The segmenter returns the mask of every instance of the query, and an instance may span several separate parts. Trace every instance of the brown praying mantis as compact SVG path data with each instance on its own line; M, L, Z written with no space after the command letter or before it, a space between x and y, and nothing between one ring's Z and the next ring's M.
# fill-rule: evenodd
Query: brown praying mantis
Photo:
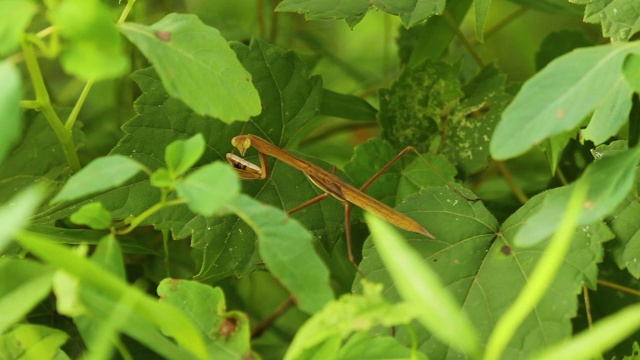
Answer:
M399 158L406 152L414 149L409 147L401 152L359 189L357 189L335 175L309 162L296 157L266 140L251 134L235 136L230 143L244 156L248 148L252 146L259 152L260 167L234 154L227 153L226 158L242 179L265 179L268 175L267 156L271 156L303 172L309 179L313 183L326 192L288 211L290 214L319 201L331 195L343 204L345 208L345 220L347 247L349 261L359 270L358 266L355 262L351 245L350 210L350 203L373 213L400 228L420 234L435 239L425 228L414 220L379 201L363 192L377 177L385 171Z

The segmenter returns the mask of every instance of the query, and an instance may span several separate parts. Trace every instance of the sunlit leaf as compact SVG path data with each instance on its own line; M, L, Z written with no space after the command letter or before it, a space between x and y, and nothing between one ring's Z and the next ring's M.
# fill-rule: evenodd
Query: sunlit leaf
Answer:
M69 337L67 334L60 330L40 325L26 324L21 324L8 332L0 335L0 353L6 356L7 359L54 359L59 352L62 345L66 342Z
M187 176L181 181L177 183L177 189L178 195L187 201L187 206L195 213L210 216L214 214L217 210L236 197L240 190L240 185L236 174L231 167L220 162L216 162L200 168Z
M607 45L576 50L555 60L525 83L511 104L506 108L491 140L491 155L497 159L506 159L520 155L542 141L557 134L571 130L578 126L589 113L603 105L602 101L609 93L617 91L616 87L622 86L622 64L629 53L640 53L640 45L636 43ZM618 94L630 102L630 89L628 92ZM624 107L625 101L619 99L615 106ZM618 124L620 119L615 119Z
M634 34L640 30L640 22L637 21L640 16L640 11L635 0L570 0L570 2L578 4L585 4L584 21L590 23L600 23L602 28L602 32L605 37L609 37L616 41L623 41L627 40Z
M165 152L165 161L170 172L174 174L174 176L179 176L183 174L197 162L204 152L205 142L202 134L199 133L186 140L177 140L168 145Z
M89 226L90 228L99 230L108 228L111 224L111 214L104 208L102 204L98 202L99 203L91 203L83 205L79 210L70 217L70 220L76 224Z
M169 94L183 101L197 113L218 118L227 123L237 120L245 120L260 113L261 109L259 96L251 81L251 75L241 65L226 41L216 29L205 25L194 15L172 13L150 27L134 23L124 23L119 26L124 35L137 46L156 68L164 86Z
M20 108L19 103L21 99L22 87L20 75L17 67L9 61L2 61L0 64L0 81L3 85L0 89L0 126L4 129L0 133L0 164L4 160L9 151L18 138L22 129Z
M19 44L21 32L27 27L38 10L38 6L36 2L31 0L5 0L0 3L0 55L5 56L9 54L17 48ZM1 96L0 98L4 98L6 96Z

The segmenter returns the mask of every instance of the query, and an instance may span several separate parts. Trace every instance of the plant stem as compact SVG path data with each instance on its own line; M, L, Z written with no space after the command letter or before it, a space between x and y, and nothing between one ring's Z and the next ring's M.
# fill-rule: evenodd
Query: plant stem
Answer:
M95 82L95 79L90 79L85 85L74 107L69 115L65 124L65 128L70 131L74 125L81 108L85 101L92 87Z
M460 32L459 26L448 10L445 10L442 16L446 21L454 32L463 45L467 50L479 67L482 68L485 66L484 62L480 56L473 47L461 31Z
M136 1L137 0L127 0L127 4L126 4L124 9L120 17L117 22L119 24L123 23L125 21L133 7Z
M597 284L604 286L617 290L631 294L640 297L640 291L630 288L614 283L604 280L597 280Z
M38 108L43 114L55 133L63 149L68 165L73 173L81 169L72 134L71 129L66 129L51 104L50 98L43 79L33 46L27 37L23 36L21 43L27 68L30 75L36 96L35 101L29 101L25 104L32 106L39 104Z
M527 202L528 198L523 191L515 181L504 163L500 161L496 161L497 166L508 186L516 196L521 203L523 204Z
M152 206L136 217L130 222L128 227L116 231L116 235L124 235L129 233L133 230L149 217L163 208L176 205L185 204L187 200L181 199L177 199L170 201L161 201Z

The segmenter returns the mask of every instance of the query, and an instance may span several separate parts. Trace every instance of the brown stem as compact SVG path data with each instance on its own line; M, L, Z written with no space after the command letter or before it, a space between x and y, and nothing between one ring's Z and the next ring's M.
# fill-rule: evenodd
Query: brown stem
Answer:
M289 297L275 309L273 313L271 314L265 319L255 328L251 330L251 337L254 338L259 336L269 327L276 321L278 317L279 317L294 304L294 297Z
M515 181L513 177L509 171L505 163L500 161L496 161L497 166L508 186L522 204L526 203L528 201L528 197L526 195L520 187Z

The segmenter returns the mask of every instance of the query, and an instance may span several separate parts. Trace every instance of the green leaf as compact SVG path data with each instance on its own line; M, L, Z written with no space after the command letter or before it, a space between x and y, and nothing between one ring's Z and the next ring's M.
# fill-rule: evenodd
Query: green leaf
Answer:
M366 100L356 96L337 93L330 90L324 89L322 93L322 101L320 105L320 115L338 117L353 120L376 121L377 110L370 105Z
M305 19L310 20L328 20L345 19L350 27L354 27L364 17L370 6L370 1L366 0L341 1L339 0L282 0L276 8L276 11L287 12L297 12L305 15Z
M15 147L0 166L0 199L7 199L15 195L16 191L22 190L35 185L45 186L52 192L57 191L69 176L68 165L62 147L53 130L41 112L30 111L25 113L24 119L26 131L20 142L20 146ZM84 134L78 129L83 125L77 121L73 131L73 137L76 141L76 146L85 146ZM65 116L66 112L62 111L58 115Z
M581 15L583 10L569 3L565 0L510 0L510 2L517 3L535 10L543 12L552 14L567 15Z
M459 66L455 66L442 62L427 61L414 68L408 68L403 71L390 89L383 89L379 91L380 105L380 122L383 130L382 137L388 140L395 146L399 148L411 145L417 148L420 152L425 152L432 141L439 136L439 128L441 124L441 116L444 109L449 108L451 103L455 103L464 95L458 78Z
M159 168L150 176L150 182L151 186L161 188L171 188L175 187L175 182L167 168Z
M640 16L640 11L635 0L570 0L570 2L578 4L585 4L584 21L588 23L601 23L603 36L608 37L615 41L626 41L634 34L640 30L640 22L637 21Z
M0 310L3 315L0 319L0 333L4 332L12 325L19 321L26 315L41 301L48 296L51 290L53 273L52 269L39 263L26 259L1 258L0 261L0 276L3 280L0 283Z
M435 273L428 267L424 265L421 258L414 250L410 248L393 228L378 218L367 214L367 222L371 230L373 241L386 268L389 272L401 296L419 311L418 320L439 339L471 357L479 357L480 349L476 332L473 326L465 315L460 313L460 307Z
M562 212L575 186L579 184L589 189L578 224L582 226L592 223L612 213L629 192L634 182L635 174L634 168L638 165L640 150L636 149L619 154L604 157L590 165L582 176L575 184L551 190L536 196L544 196L545 200L543 205L522 227L515 237L514 242L520 246L527 246L538 243L553 234L558 228L560 220L557 215Z
M375 5L378 9L400 17L405 27L411 27L425 20L434 15L442 15L445 8L446 0L380 0L375 2Z
M345 1L331 0L284 0L278 4L275 11L284 11L304 13L307 20L327 20L346 19L349 26L353 27L361 20L372 5L383 11L400 16L405 27L410 27L435 15L441 15L444 10L446 1L444 0L422 0L412 1L404 0L400 1L382 0L371 3L370 1L362 0Z
M175 176L180 176L189 170L198 160L204 152L205 148L205 142L201 133L199 133L186 140L176 140L167 146L165 154L165 162L170 172Z
M59 29L60 33L65 40L61 57L62 66L66 72L84 80L94 79L99 80L117 77L128 71L129 67L129 61L123 50L120 37L115 27L115 20L112 16L110 9L99 0L63 0L50 10L50 16L53 24Z
M484 355L488 358L496 359L501 357L516 331L530 314L537 316L534 312L538 304L550 287L560 268L565 257L570 249L578 221L586 198L588 189L586 184L580 182L574 189L567 203L562 216L560 225L529 277L528 282L513 303L498 320L494 330L488 340Z
M82 206L78 211L71 215L70 220L74 223L80 225L86 225L93 229L102 230L109 228L112 219L110 213L104 208L102 204L98 202L99 203L89 203Z
M22 91L21 78L17 68L11 61L2 61L0 64L0 81L3 85L0 89L0 126L4 129L0 133L0 163L2 163L10 150L20 135L22 126L21 121L21 113L19 104L21 99ZM3 12L0 7L0 14L8 14ZM4 37L0 35L0 40Z
M240 185L236 174L231 167L226 164L220 162L216 162L200 168L190 174L183 180L177 183L177 191L179 196L187 200L187 205L194 213L208 216L212 216L216 211L235 198L238 194L240 190Z
M245 195L240 195L226 207L238 215L242 220L248 223L258 236L260 254L268 269L295 297L298 305L304 312L315 313L321 310L325 304L334 298L333 292L329 283L329 273L327 268L315 251L310 234L296 221L287 217L283 212L255 201Z
M205 25L195 15L177 14L170 14L150 27L129 22L118 26L125 36L136 45L155 67L165 88L170 95L183 101L198 114L216 117L228 124L236 120L245 120L260 113L261 109L260 99L256 90L251 82L251 76L242 66L225 40L216 29Z
M0 335L0 353L6 355L6 359L57 359L60 352L60 348L67 340L70 337L62 331L41 325L21 324L4 334Z
M592 359L599 356L632 334L640 328L640 305L633 305L619 311L614 314L596 322L591 328L578 334L571 340L551 348L545 350L535 357L536 360L547 360L569 358L578 360L581 359Z
M631 53L627 56L624 61L623 66L623 71L624 77L627 82L636 93L640 93L640 55Z
M556 60L525 83L511 104L506 108L492 138L490 147L492 156L499 160L510 158L520 155L545 139L560 133L571 130L578 126L591 111L603 105L601 101L608 94L620 90L615 88L623 85L621 71L623 62L629 53L640 53L640 45L636 43L619 45L608 45L576 50ZM630 91L621 95L630 102ZM615 106L624 106L623 100Z
M625 79L621 78L613 86L610 92L607 93L598 105L592 116L589 124L585 129L580 132L581 138L592 141L596 145L602 144L617 133L628 120L632 105L631 98L633 92L628 83Z
M164 279L159 283L157 291L162 301L166 301L185 312L198 326L208 341L210 358L222 359L227 358L234 359L251 357L250 331L249 322L245 313L237 311L226 311L225 298L221 289L191 281L172 279Z
M416 315L416 309L403 303L397 304L392 304L384 300L382 296L382 286L363 281L362 286L363 291L362 295L352 294L347 294L329 303L318 313L313 316L299 329L286 353L285 359L296 359L303 358L306 353L308 357L311 349L316 354L319 347L326 351L323 358L334 358L341 339L347 338L354 332L370 330L376 326L383 326L387 327L409 323Z
M486 17L489 10L491 4L491 0L476 0L474 3L475 16L476 30L476 36L480 42L484 42L484 32Z
M335 357L336 360L362 359L418 359L425 360L428 358L423 354L414 352L398 342L395 338L386 336L374 337L362 332L353 335L340 350Z
M98 158L90 163L70 178L61 190L51 202L58 202L66 200L73 200L97 192L107 190L122 184L143 169L141 165L136 161L121 155L116 154Z
M400 62L409 66L414 67L422 63L427 59L434 60L440 59L445 51L449 48L451 41L456 35L454 29L447 21L446 17L438 16L430 19L425 23L418 24L409 29L400 28L397 42L399 50ZM473 0L459 0L457 1L448 1L446 5L446 10L451 16L456 23L460 24L463 20L469 9Z
M616 244L613 250L612 254L616 262L620 268L625 268L636 278L640 278L640 265L638 259L638 254L640 251L640 228L635 220L640 214L640 205L633 195L629 195L620 206L622 210L615 215L610 221L611 230L616 234Z
M22 33L27 27L40 8L34 1L28 0L5 0L0 3L0 56L7 56L17 48L20 42L20 37ZM5 98L2 95L0 98ZM2 82L5 84L4 79Z
M62 246L52 243L45 237L33 233L23 232L18 236L19 243L37 256L56 267L78 278L86 284L90 285L103 292L111 299L119 299L124 297L136 314L174 338L179 345L198 357L206 358L206 349L202 337L193 324L182 312L170 305L158 302L136 287L132 287L127 283L103 268ZM90 303L94 305L100 305L95 298Z
M42 192L39 188L33 187L20 192L13 197L5 204L0 207L0 223L5 224L0 227L0 253L13 239L14 234L28 224L28 220L40 204L42 197Z

